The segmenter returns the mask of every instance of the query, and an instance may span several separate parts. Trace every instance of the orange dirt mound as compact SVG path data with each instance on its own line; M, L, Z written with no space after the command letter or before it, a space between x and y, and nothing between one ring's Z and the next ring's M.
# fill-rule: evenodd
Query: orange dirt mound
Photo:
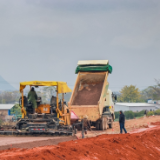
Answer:
M151 122L151 125L160 125L160 122Z
M153 130L149 130L144 132L133 134L102 135L92 138L77 140L67 142L63 142L56 146L49 146L39 147L31 149L15 149L5 150L0 152L0 159L3 160L31 160L68 160L94 160L92 159L99 160L138 160L136 159L143 160L151 160L149 159L155 160L159 159L160 155L160 128L158 125L157 128L153 128Z

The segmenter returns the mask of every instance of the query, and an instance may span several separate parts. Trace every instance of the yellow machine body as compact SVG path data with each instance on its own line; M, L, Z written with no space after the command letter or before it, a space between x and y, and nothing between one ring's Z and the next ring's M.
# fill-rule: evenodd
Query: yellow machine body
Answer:
M24 107L23 90L28 84L30 87L35 86L55 86L58 88L56 89L57 95L56 99L57 107L56 111L57 113L57 118L59 118L60 122L60 124L66 125L70 125L70 113L71 112L67 113L67 110L64 104L64 93L71 92L73 91L68 87L68 86L66 82L52 81L30 81L26 82L21 82L20 85L20 90L22 97L22 110L21 108L22 114L22 118L25 118L26 114L26 111ZM49 114L50 112L50 107L52 107L48 104L41 104L41 106L40 104L36 110L37 113L40 114L44 114L42 113ZM62 93L62 110L59 109L58 97L58 93L59 94Z
M38 106L36 110L36 113L41 114L46 113L44 114L49 114L50 112L50 105L48 104L42 104Z

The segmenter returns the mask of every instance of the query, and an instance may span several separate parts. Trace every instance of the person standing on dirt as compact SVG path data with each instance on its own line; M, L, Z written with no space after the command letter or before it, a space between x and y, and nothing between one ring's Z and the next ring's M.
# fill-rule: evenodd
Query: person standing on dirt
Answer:
M33 114L35 114L35 111L37 107L37 95L34 89L34 87L32 87L28 94L28 101L32 103L33 109Z
M147 117L147 110L145 110L144 115L145 113L145 117Z
M87 115L85 115L83 121L83 125L85 134L87 134L87 129L91 130L90 120L89 122Z
M122 131L123 129L126 134L127 132L125 128L125 116L122 111L120 111L119 120L120 128L120 132L122 135Z

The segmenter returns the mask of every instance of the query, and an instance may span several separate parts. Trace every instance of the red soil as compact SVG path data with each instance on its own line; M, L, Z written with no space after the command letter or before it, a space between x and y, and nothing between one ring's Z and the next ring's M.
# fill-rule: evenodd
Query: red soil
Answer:
M123 160L156 160L160 159L160 124L158 126L144 132L132 134L123 134L103 135L92 138L77 140L67 142L63 142L58 145L47 146L30 149L12 149L0 151L0 160L11 160L9 159L16 160L43 160L76 160L74 159L81 160Z
M151 122L151 125L160 125L160 122Z

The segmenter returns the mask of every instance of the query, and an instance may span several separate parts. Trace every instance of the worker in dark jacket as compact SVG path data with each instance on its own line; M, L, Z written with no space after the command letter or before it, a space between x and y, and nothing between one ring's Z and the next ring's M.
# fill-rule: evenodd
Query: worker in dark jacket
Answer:
M86 135L87 133L87 129L91 130L90 120L89 122L88 117L89 116L85 115L83 120L83 124L84 130Z
M28 94L28 101L32 103L33 109L33 114L34 114L37 107L37 95L34 89L34 88L33 86Z
M120 112L119 118L120 130L121 135L122 133L122 128L126 134L127 132L125 128L125 116L121 110Z

